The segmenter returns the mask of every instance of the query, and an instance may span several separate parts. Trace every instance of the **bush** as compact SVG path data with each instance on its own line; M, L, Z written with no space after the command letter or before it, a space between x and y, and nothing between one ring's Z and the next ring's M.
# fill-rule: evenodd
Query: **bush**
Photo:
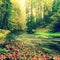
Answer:
M32 16L31 15L28 19L26 26L27 24L27 33L34 33L34 31L32 30L36 29L36 24L34 20L34 17Z
M8 50L4 49L1 49L0 47L0 53L4 54L2 53L8 53Z
M37 18L36 22L36 26L42 28L44 28L46 25L45 20L38 18Z
M58 11L54 13L51 17L52 22L51 26L52 24L51 31L54 32L60 32L60 10L58 10Z

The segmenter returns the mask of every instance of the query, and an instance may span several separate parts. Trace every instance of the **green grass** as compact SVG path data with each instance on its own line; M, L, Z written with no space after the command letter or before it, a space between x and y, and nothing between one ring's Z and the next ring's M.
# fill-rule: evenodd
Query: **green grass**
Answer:
M55 33L45 32L35 32L35 34L44 36L53 37L60 37L60 32Z

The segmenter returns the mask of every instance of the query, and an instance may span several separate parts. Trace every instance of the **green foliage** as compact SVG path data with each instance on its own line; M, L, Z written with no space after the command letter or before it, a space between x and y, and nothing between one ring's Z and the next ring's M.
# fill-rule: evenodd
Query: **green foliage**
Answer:
M54 0L53 2L52 11L47 14L49 15L45 15L44 19L45 19L46 22L49 27L51 33L52 32L60 32L60 23L59 25L60 21L59 22L60 18L60 0L56 1L58 0ZM50 25L51 26L49 26L49 25Z
M16 41L15 40L14 36L15 38L15 35L14 34L10 32L6 37L5 42L8 43Z
M52 21L50 17L51 17L52 13L51 11L48 11L48 14L44 16L44 19L46 26L50 24L51 24Z
M22 57L18 60L24 60L24 57Z
M23 30L23 24L25 23L21 22L23 23L19 22L25 18L20 16L23 14L21 14L20 9L17 4L17 6L16 6L13 4L12 3L10 0L1 0L2 3L0 3L0 9L1 7L0 12L0 29L7 29L11 31L16 30ZM19 12L20 12L20 13L19 14Z
M53 7L53 12L57 12L60 8L60 0L54 0Z
M34 33L34 31L32 30L36 29L36 24L34 20L34 17L32 16L30 16L27 21L27 25L26 23L27 27L27 32L30 33Z
M12 3L11 2L10 0L0 0L0 29L9 29L11 31L19 31L24 30L24 29L27 25L27 32L30 33L34 33L34 32L36 28L40 28L40 29L48 27L49 30L49 27L51 31L52 30L54 32L59 32L60 30L60 26L59 22L60 24L59 18L60 20L60 10L59 12L60 8L60 0L52 0L50 3L50 0L48 1L49 0L45 0L47 1L41 0L36 1L38 0L29 1L29 0L26 2L29 4L26 4L26 8L27 8L25 12L25 8L24 10L21 5L20 7L19 4L14 3L16 2ZM28 13L25 13L26 11ZM26 22L27 20L27 24Z
M3 53L8 53L8 50L4 49L1 49L0 47L0 53L5 54Z
M36 24L37 28L44 28L46 25L45 20L41 19L42 18L37 18L36 20Z
M19 15L20 10L17 8L13 7L12 10L11 17L10 15L9 22L9 29L10 31L17 30L22 30L22 25L21 27L22 24L20 22L20 13Z
M60 9L52 15L51 18L53 20L51 26L52 24L51 28L53 32L60 32L60 10L59 12Z
M10 23L8 23L10 15L12 14L10 14L11 12L11 6L12 8L10 0L2 0L2 4L0 4L0 9L1 7L0 12L0 28L3 29L9 29L9 28L8 24Z

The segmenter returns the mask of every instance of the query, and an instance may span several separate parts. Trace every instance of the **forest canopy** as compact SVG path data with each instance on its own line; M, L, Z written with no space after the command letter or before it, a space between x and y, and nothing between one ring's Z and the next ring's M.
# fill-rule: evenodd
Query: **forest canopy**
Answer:
M60 21L60 0L0 0L0 29L6 29L11 31L16 30L20 30L27 31L29 33L33 33L38 29L47 29L47 31L54 32L60 32L60 23L59 25Z

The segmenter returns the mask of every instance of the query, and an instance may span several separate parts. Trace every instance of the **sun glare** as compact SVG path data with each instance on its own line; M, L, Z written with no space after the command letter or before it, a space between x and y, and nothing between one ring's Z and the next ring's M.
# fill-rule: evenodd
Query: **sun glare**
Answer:
M20 6L24 7L25 5L25 0L11 0L13 4L14 3L21 5Z
M23 7L25 7L25 0L18 0L18 3Z

